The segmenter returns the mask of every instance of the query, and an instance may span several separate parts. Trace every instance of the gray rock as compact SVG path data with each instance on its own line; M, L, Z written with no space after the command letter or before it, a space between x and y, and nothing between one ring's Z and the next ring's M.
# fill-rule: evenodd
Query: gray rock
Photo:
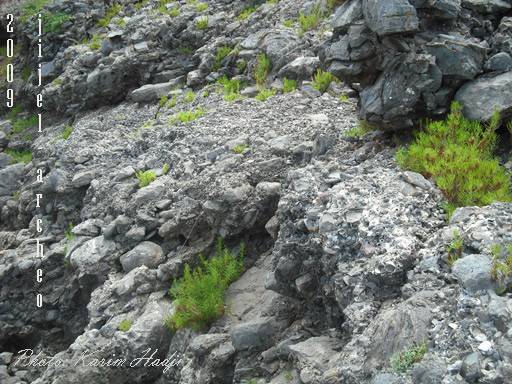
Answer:
M511 9L512 5L506 1L502 0L462 0L462 4L463 6L485 14L499 13L503 13Z
M472 383L476 383L481 376L480 360L478 352L473 352L465 357L462 363L460 374L467 382Z
M251 321L236 325L230 330L231 339L235 350L240 351L244 350L259 351L264 350L271 346L273 342L273 339L277 332L278 326L273 318L259 318Z
M18 190L18 184L21 180L24 173L24 164L18 163L6 167L0 170L0 196L10 196Z
M355 22L363 17L362 2L361 0L351 0L346 2L345 2L339 7L337 9L334 15L332 24L335 32L346 32L349 26Z
M96 177L96 171L94 170L88 170L80 172L79 172L75 174L71 182L75 187L79 188L84 187L90 185L91 181Z
M168 83L154 84L148 84L141 87L135 90L130 94L130 98L136 102L149 102L157 100L163 96L166 96L170 90L172 90L176 85L172 82L166 82Z
M87 241L71 253L70 258L71 265L75 268L81 271L87 271L94 267L99 263L112 256L112 255L116 248L114 241L106 240L103 236L99 236Z
M471 293L475 293L481 290L489 289L495 287L491 277L492 260L488 256L476 254L469 255L457 260L454 264L452 270L464 287Z
M501 52L496 54L489 58L485 65L485 69L489 71L503 72L512 71L512 58L507 52Z
M430 355L426 355L420 362L415 364L412 369L412 376L414 383L421 384L436 384L442 382L444 376L447 368L446 365L442 359Z
M320 65L320 61L318 57L306 57L302 56L297 58L280 69L278 75L280 77L292 79L302 80L311 78L319 67Z
M382 36L397 33L412 32L418 30L419 23L415 8L406 0L392 0L383 2L378 0L363 0L363 10L366 21L371 30Z
M380 373L375 376L372 381L371 384L401 384L403 383L402 379L398 376L394 374L388 373Z
M161 247L153 242L146 241L139 244L129 252L125 254L120 257L120 261L122 265L125 272L129 272L133 269L143 265L149 268L155 268L164 261L164 257L163 252Z

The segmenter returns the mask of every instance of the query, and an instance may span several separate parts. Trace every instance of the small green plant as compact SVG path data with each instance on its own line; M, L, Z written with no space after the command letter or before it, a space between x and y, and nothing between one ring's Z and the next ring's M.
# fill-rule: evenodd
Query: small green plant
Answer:
M236 66L239 73L244 73L247 67L247 61L244 59L239 59L237 62Z
M22 69L21 77L23 81L27 82L31 74L31 72L30 67L26 66Z
M187 123L191 122L204 115L205 111L201 108L199 108L195 110L183 111L179 112L175 115L170 118L169 121L170 124L174 124L179 121L183 123Z
M71 16L65 13L61 12L54 13L48 12L42 12L42 20L43 28L46 32L55 33L59 32L62 28L63 24L71 19Z
M391 367L397 372L404 373L411 368L413 364L418 362L422 360L424 355L427 351L427 347L426 343L420 343L422 344L412 346L406 350L395 355L391 359Z
M98 26L102 27L106 27L110 24L111 20L121 12L123 8L120 4L114 4L114 5L107 9L107 10L104 17L97 22Z
M133 321L129 319L125 319L121 321L118 326L118 330L124 332L128 332L131 328L133 324Z
M300 34L304 34L306 32L316 28L319 24L323 16L321 10L320 6L317 5L312 9L310 13L306 14L302 12L299 14L298 21L300 28Z
M455 262L457 260L462 256L463 248L463 239L460 234L459 230L454 230L453 233L453 238L447 248L448 257L447 260L449 265L452 266Z
M72 231L73 227L74 227L73 223L69 223L68 226L68 227L65 232L65 237L67 241L71 241L74 240L75 236L75 235Z
M243 10L238 16L237 18L241 21L246 20L257 10L257 7L251 6L253 7L248 7Z
M227 101L233 101L238 99L242 96L240 95L241 81L234 79L229 79L224 75L216 81L223 86L224 98Z
M323 93L326 92L332 82L334 82L338 81L336 77L329 72L318 69L316 73L313 78L313 87L319 91Z
M209 26L209 21L208 16L203 16L199 18L195 23L196 28L200 30L206 30Z
M507 292L507 281L512 274L512 244L510 244L505 248L505 252L503 247L499 244L492 245L490 250L493 260L491 268L491 276L493 280L497 281L499 285L498 292L500 294ZM502 260L503 253L505 253L503 261Z
M346 131L344 135L347 137L354 138L361 138L371 131L375 128L369 124L365 121L361 120L356 127L350 129Z
M8 148L4 150L4 153L8 154L11 158L11 163L13 164L18 163L22 163L26 164L32 161L32 154L30 151L26 150L16 150Z
M73 127L68 125L68 126L65 127L61 135L62 139L66 140L70 137L73 132L74 128Z
M101 49L102 39L99 35L93 35L90 39L84 38L86 39L82 40L82 43L88 46L91 50L95 51Z
M186 55L191 55L194 51L194 49L190 47L186 46L183 46L178 48L179 53Z
M224 313L224 294L229 285L237 279L242 274L245 251L245 246L241 244L238 256L233 255L229 249L225 247L223 240L219 239L217 244L215 256L208 260L200 256L201 264L193 271L188 263L185 268L183 277L173 283L169 293L174 300L176 312L166 319L166 325L173 331L187 327L196 330L201 330L209 325Z
M244 144L239 144L234 147L233 148L233 152L237 154L241 154L245 152L249 147L248 145Z
M288 28L292 28L293 27L295 23L294 20L290 19L288 19L283 21L283 25Z
M12 131L13 134L17 134L21 133L26 130L26 129L34 126L38 124L39 120L39 118L36 114L32 116L27 118L17 119L13 122L13 126Z
M448 200L446 207L450 216L456 207L467 206L482 206L497 201L512 201L512 196L510 192L510 176L493 155L497 139L496 130L499 124L500 117L496 112L490 122L484 125L477 121L471 121L463 117L461 105L455 101L451 106L451 111L446 120L428 122L426 129L416 134L415 140L408 148L399 150L396 155L397 161L401 167L417 172L428 178L432 178Z
M217 48L216 53L215 60L213 66L213 70L216 71L220 69L222 65L222 61L232 52L232 48L228 46L222 46Z
M195 4L195 8L197 12L203 12L207 10L208 8L208 4L206 3L200 3L202 2Z
M6 115L6 118L10 120L14 120L17 116L19 114L22 112L23 112L23 108L20 104L16 104L18 105L13 106Z
M339 101L343 103L347 103L349 100L349 96L345 94L341 94L339 97Z
M175 93L172 98L166 103L166 107L168 108L172 108L176 106L177 104L177 96Z
M167 95L163 95L159 100L159 107L162 108L167 105L167 104L169 100Z
M180 9L177 7L176 7L172 8L172 9L168 11L168 15L174 18L179 16L180 14Z
M167 163L165 163L162 168L162 174L165 175L169 173L170 169L170 165Z
M148 171L140 171L136 172L136 176L139 182L139 187L142 188L147 186L153 182L156 178L156 174L155 172L151 170L146 170Z
M196 97L195 93L191 90L189 90L185 93L184 97L184 101L187 103L190 103L194 101Z
M270 60L266 55L265 53L262 53L258 55L257 59L257 63L254 72L254 77L256 81L256 83L260 86L264 84L266 80L268 75L272 68L272 64Z
M283 92L285 93L289 93L295 91L297 88L297 81L292 79L287 79L286 76L283 80Z
M255 98L259 101L265 101L276 94L276 91L273 89L268 89L264 88L259 91Z

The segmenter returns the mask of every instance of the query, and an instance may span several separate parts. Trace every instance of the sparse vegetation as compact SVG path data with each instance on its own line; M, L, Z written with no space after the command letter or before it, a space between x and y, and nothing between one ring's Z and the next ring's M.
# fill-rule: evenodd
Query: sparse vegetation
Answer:
M195 23L196 28L200 30L206 30L209 26L209 21L208 16L203 16L198 19L197 20Z
M257 59L257 63L254 72L254 77L256 81L256 83L260 86L264 84L266 80L268 75L272 68L272 64L270 60L266 55L265 53L262 53L258 55Z
M201 264L193 270L186 264L183 277L173 283L169 293L175 303L176 312L166 320L166 325L173 331L187 327L200 331L209 325L224 313L224 294L229 285L237 279L242 273L245 253L245 248L242 243L238 256L233 255L229 249L225 247L224 242L220 238L217 244L215 256L208 260L201 257Z
M216 81L223 86L224 95L224 99L228 101L232 101L236 100L240 98L240 92L241 84L240 80L232 79L228 79L227 76L223 76Z
M32 161L32 152L31 152L27 150L16 150L8 148L4 150L4 153L8 154L12 159L11 163L22 163L26 164Z
M333 75L329 72L318 69L316 73L313 78L313 87L319 91L323 93L326 92L332 82L338 81L338 79Z
M107 10L104 17L99 20L97 24L101 27L107 27L115 16L116 16L121 12L123 8L120 4L114 4L108 9Z
M101 47L102 42L102 38L98 35L94 35L89 38L85 38L82 40L82 44L84 44L88 46L91 50L96 51L94 50L99 50Z
M73 127L68 125L68 126L65 127L61 135L62 139L66 140L70 137L73 132Z
M364 136L368 133L374 130L374 127L370 125L370 124L363 120L360 120L357 126L346 131L345 134L346 137L356 138L360 138Z
M213 70L216 71L220 69L222 64L222 61L231 53L232 49L231 47L227 46L222 46L217 48L216 53L215 60L213 66Z
M298 21L300 28L300 34L304 34L306 32L316 28L319 24L323 16L321 11L320 6L316 5L311 11L310 13L306 14L302 12L299 14Z
M296 90L297 88L297 81L292 79L287 79L286 76L283 80L283 92L286 93L292 92Z
M23 81L27 82L31 74L31 72L30 67L26 66L24 66L22 70L21 77Z
M463 239L460 234L459 230L454 230L453 233L453 238L449 245L448 246L447 250L448 256L447 260L449 265L452 266L455 262L457 260L462 256L463 246Z
M183 99L186 103L190 103L194 101L196 97L195 93L191 90L188 90L185 94Z
M237 154L241 154L245 152L249 147L248 145L244 144L238 144L233 148L233 152Z
M498 293L501 294L506 292L508 288L507 285L507 281L512 275L512 244L507 245L509 246L504 247L499 244L494 244L491 248L491 253L493 260L491 270L491 275L492 279L496 281L499 285L499 289Z
M73 223L69 223L68 226L68 227L65 232L65 237L67 241L71 241L74 240L75 236L75 235L72 231L73 227L74 227Z
M239 73L244 73L247 67L247 61L244 59L239 59L237 62L236 66Z
M209 4L200 2L195 5L195 8L197 12L203 12L207 10L208 9L208 5Z
M252 7L248 7L243 10L238 16L237 18L241 21L246 20L257 10L257 7L253 6Z
M47 32L53 33L57 33L61 30L64 23L71 19L71 16L65 13L61 12L54 13L46 12L42 12L42 18L43 30Z
M155 172L151 170L146 170L148 171L140 171L136 172L136 176L139 182L139 187L142 188L147 186L153 182L156 178L156 174Z
M283 22L283 25L288 28L292 28L293 27L295 23L294 20L290 19L288 19Z
M259 91L255 98L259 101L265 101L276 94L276 91L273 89L268 89L264 88Z
M131 328L133 324L133 321L129 319L125 319L121 321L118 326L118 330L124 332L128 332Z
M427 351L427 347L426 343L422 343L418 345L414 345L406 350L396 355L391 358L391 367L397 372L403 373L410 369L413 364L418 362L422 360L424 355Z
M165 175L169 173L170 169L170 165L167 163L165 163L162 168L162 174Z
M39 120L38 116L34 115L27 118L23 118L14 120L13 123L12 133L14 134L18 134L23 132L28 128L32 127L38 124Z
M349 99L348 95L344 94L341 94L339 97L339 101L343 103L347 103L349 100Z
M174 124L179 121L180 122L187 123L191 122L204 115L205 111L201 108L198 108L194 110L185 111L181 111L176 114L169 119L169 124Z
M467 120L463 117L461 105L454 101L449 115L446 120L428 122L426 129L416 134L415 140L408 148L399 150L396 156L398 162L403 168L412 170L434 180L438 187L444 194L448 201L446 208L450 216L456 207L477 205L482 206L497 201L512 201L512 196L510 192L510 176L492 154L496 144L497 138L496 130L499 124L499 116L496 112L488 124L483 125L479 122Z

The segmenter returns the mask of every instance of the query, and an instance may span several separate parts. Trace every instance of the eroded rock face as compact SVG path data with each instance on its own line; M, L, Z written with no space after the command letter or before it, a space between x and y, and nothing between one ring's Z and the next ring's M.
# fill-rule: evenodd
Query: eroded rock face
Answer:
M512 5L505 1L427 1L421 0L379 1L351 0L339 7L333 19L334 34L330 43L326 44L321 60L323 66L337 76L349 82L361 83L360 117L388 129L397 129L411 126L424 116L436 117L446 112L456 92L460 89L456 99L466 105L465 113L470 119L489 120L491 110L496 109L505 116L509 115L512 98L506 90L508 78L498 73L509 70L505 62L498 64L497 58L485 65L490 74L483 76L484 64L493 55L510 53L511 32L509 17L503 17Z

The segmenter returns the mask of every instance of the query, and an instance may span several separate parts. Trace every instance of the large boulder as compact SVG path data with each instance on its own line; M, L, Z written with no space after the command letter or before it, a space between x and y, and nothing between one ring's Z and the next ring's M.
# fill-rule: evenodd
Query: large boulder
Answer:
M387 1L373 0L363 0L363 12L366 21L371 30L382 36L391 34L416 31L418 29L419 21L414 7L406 0L391 0Z

